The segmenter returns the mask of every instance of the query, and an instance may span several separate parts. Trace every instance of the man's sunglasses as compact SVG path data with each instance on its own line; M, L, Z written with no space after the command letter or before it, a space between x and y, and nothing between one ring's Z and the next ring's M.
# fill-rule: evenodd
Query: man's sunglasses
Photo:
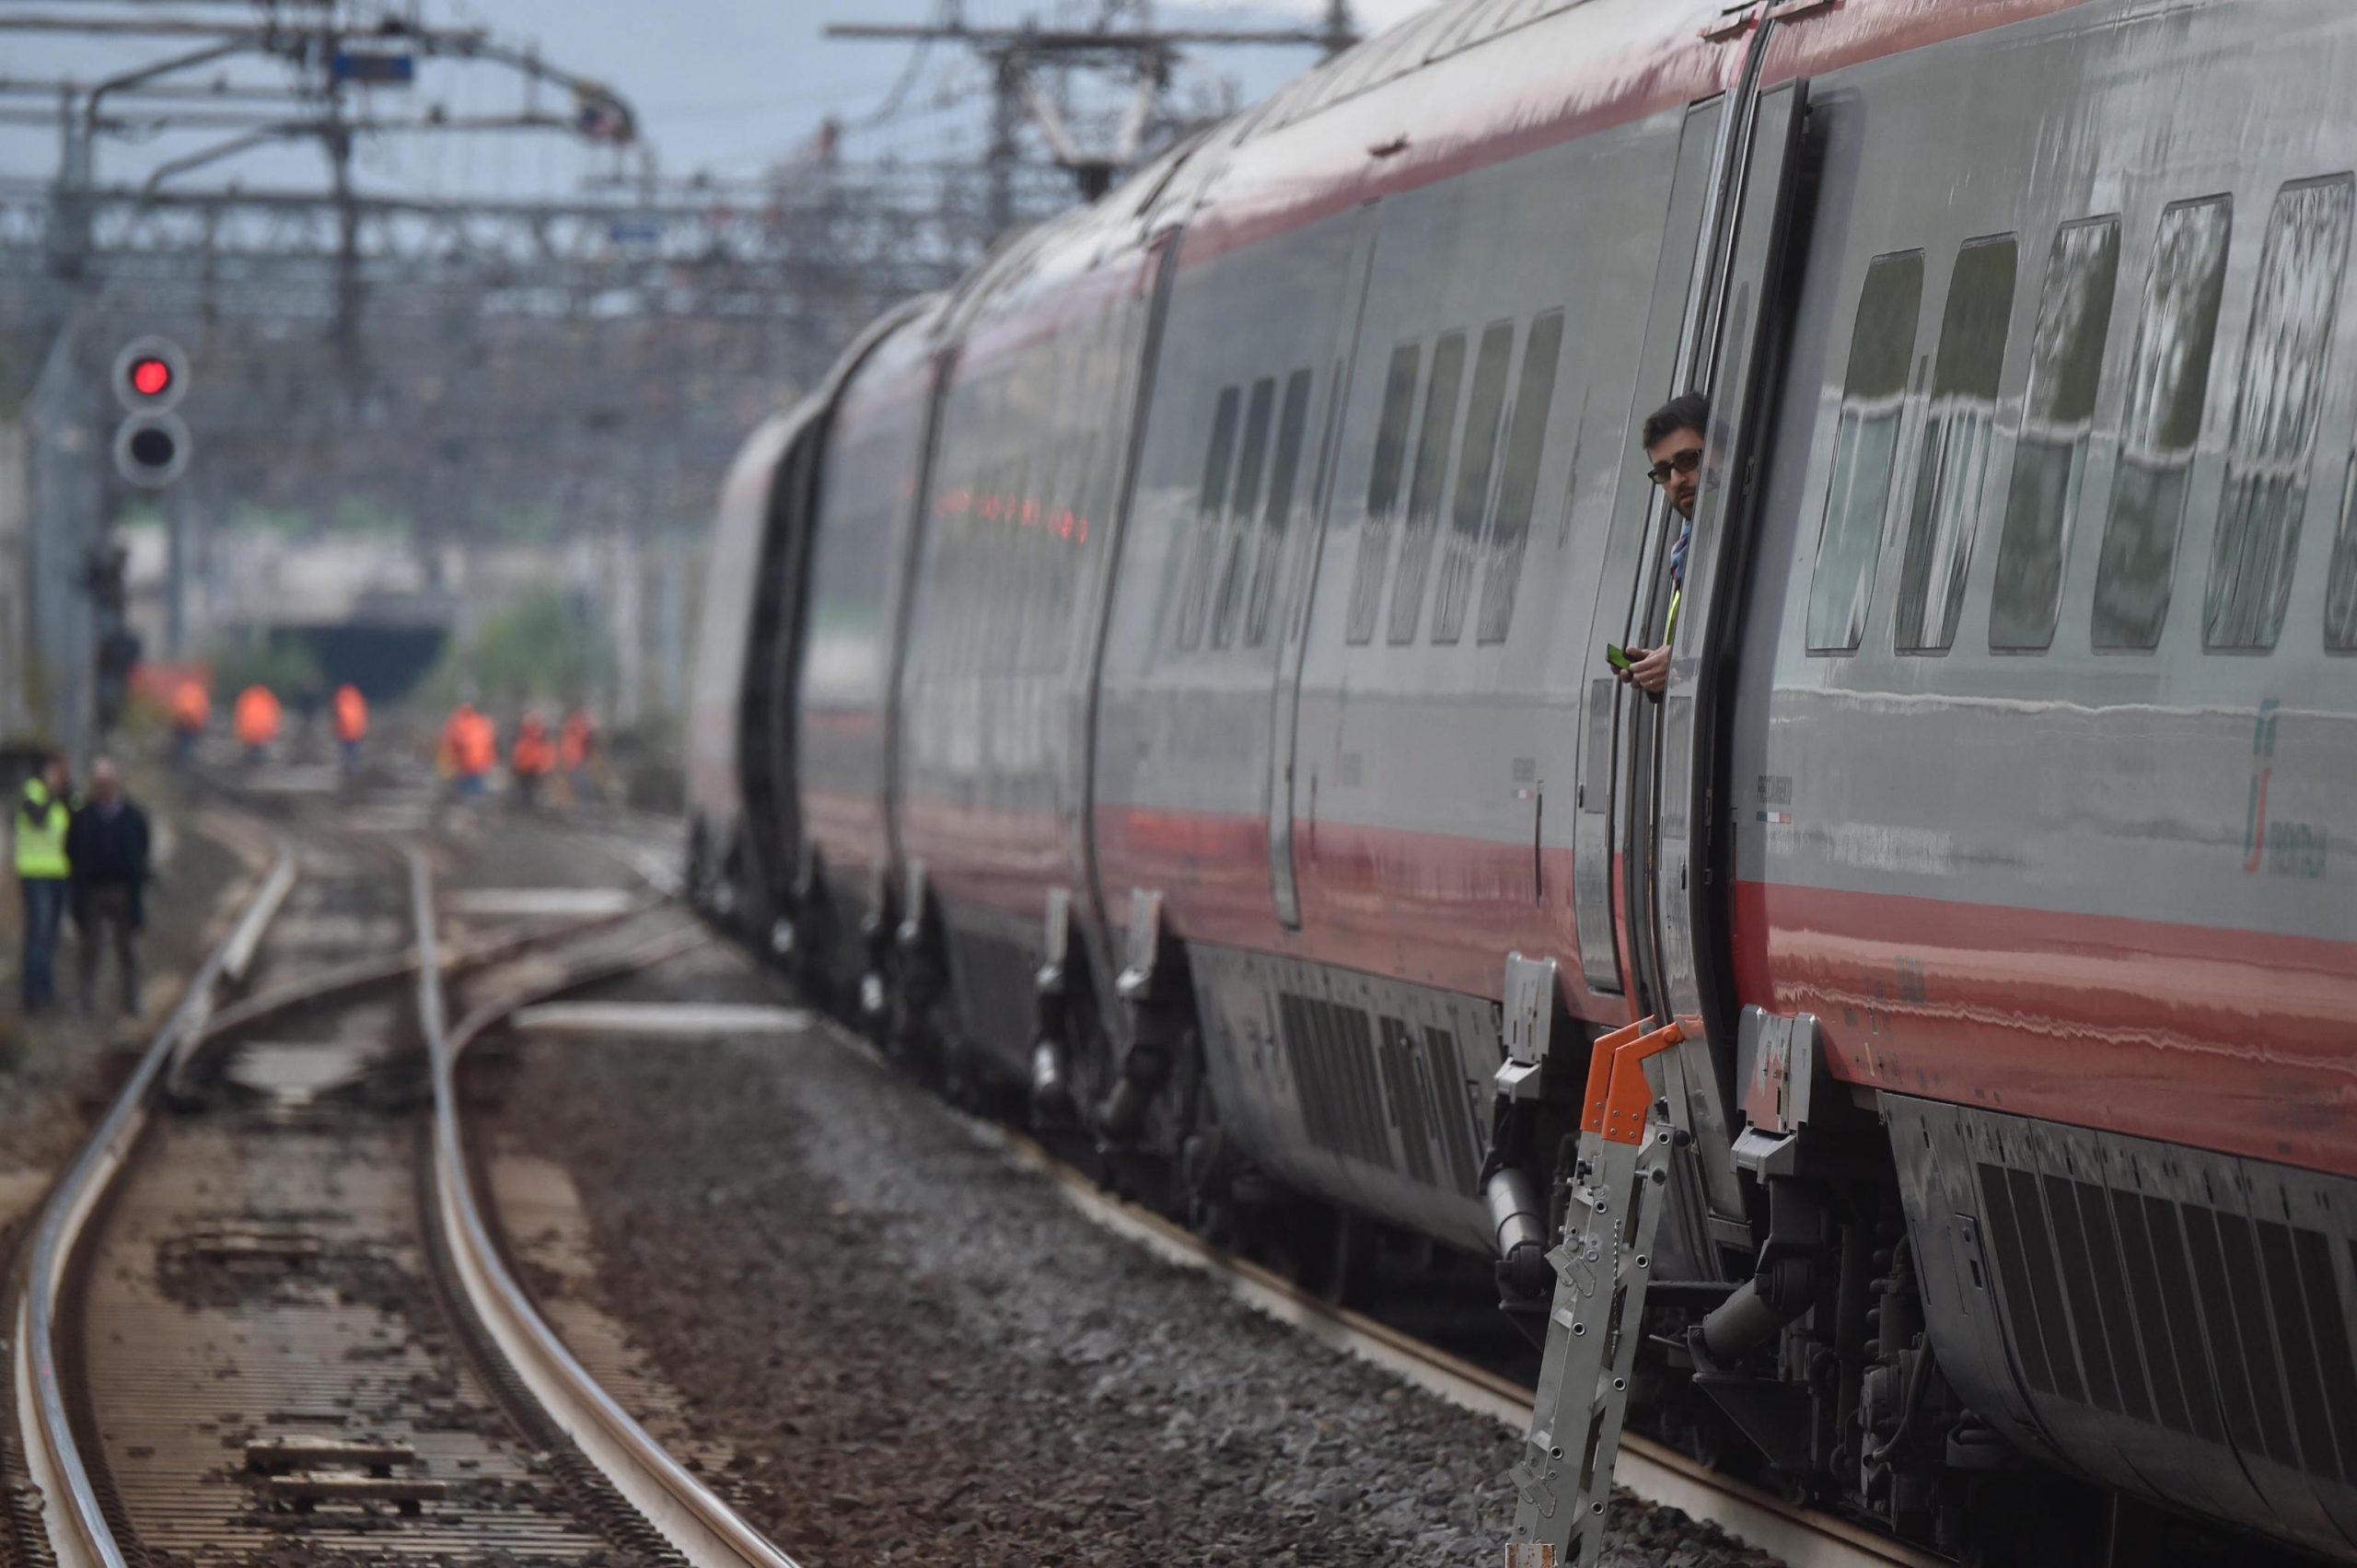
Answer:
M1654 484L1666 486L1674 475L1692 475L1698 469L1702 459L1700 447L1681 450L1666 459L1655 463L1645 471Z

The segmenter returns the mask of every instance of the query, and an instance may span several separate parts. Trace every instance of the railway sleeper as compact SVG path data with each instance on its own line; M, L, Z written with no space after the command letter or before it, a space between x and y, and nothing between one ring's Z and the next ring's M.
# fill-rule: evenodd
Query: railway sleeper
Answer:
M269 1502L285 1505L296 1512L309 1512L320 1503L392 1504L402 1514L418 1514L425 1503L443 1501L448 1493L448 1482L438 1480L328 1472L301 1472L266 1477L261 1493Z
M319 1467L333 1467L377 1475L389 1475L395 1467L414 1467L418 1461L417 1450L410 1444L339 1438L320 1435L297 1435L255 1439L245 1445L247 1469L262 1474L279 1474Z

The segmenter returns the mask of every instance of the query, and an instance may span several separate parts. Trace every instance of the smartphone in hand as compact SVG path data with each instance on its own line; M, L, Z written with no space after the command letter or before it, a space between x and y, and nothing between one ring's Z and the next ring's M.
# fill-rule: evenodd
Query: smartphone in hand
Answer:
M1625 671L1631 668L1633 661L1628 652L1620 645L1608 644L1604 651L1607 664L1617 671Z

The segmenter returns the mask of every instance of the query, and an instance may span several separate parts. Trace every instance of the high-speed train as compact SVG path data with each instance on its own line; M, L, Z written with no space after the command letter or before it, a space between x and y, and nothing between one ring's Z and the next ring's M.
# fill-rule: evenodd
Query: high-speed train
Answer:
M2040 1555L1981 1504L2059 1474L2119 1530L2168 1508L2357 1561L2357 6L2334 0L1470 0L1418 15L1162 157L1093 205L1014 239L957 288L878 321L806 401L751 438L724 494L692 725L695 885L816 989L966 1083L1013 1086L1145 1171L1196 1221L1349 1249L1368 1228L1494 1257L1507 1306L1544 1306L1591 1041L1647 1015L1684 1026L1655 1085L1680 1135L1653 1294L1645 1391L1661 1426L1905 1537L1991 1558ZM1644 472L1640 422L1684 389L1711 398L1705 475L1671 615L1675 517ZM1668 630L1673 662L1659 699L1613 679L1606 645L1653 645Z

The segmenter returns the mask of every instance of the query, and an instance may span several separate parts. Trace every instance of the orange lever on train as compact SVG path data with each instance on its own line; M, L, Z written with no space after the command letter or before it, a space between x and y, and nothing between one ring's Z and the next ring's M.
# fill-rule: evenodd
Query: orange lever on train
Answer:
M1654 1097L1643 1072L1644 1062L1689 1038L1678 1021L1656 1028L1651 1016L1601 1037L1594 1046L1584 1104L1583 1132L1597 1133L1613 1142L1634 1145L1642 1141L1645 1112Z

